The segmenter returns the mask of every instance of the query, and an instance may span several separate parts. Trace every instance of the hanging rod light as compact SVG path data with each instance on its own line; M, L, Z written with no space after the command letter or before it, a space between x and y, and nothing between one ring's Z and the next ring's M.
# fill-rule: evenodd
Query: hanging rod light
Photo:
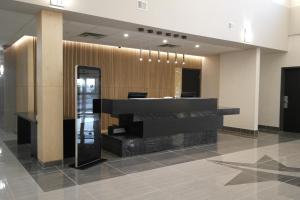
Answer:
M173 63L178 64L177 55L177 53L175 53L175 62Z
M171 63L170 62L169 57L169 52L167 52L167 64Z
M151 50L149 50L149 55L148 62L152 62Z
M143 59L142 54L142 49L140 49L139 61L140 60L142 63Z
M158 50L158 58L157 62L160 63L161 61L160 54L160 50Z

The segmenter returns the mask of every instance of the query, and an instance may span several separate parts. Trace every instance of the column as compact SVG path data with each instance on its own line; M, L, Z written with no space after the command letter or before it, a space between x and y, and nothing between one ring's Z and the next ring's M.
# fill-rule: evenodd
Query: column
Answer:
M223 107L235 107L240 108L240 115L230 116L226 116L224 122L224 126L235 128L248 130L256 132L258 129L258 118L259 96L259 87L260 65L260 49L258 48L230 53L222 54L220 58L220 84L219 101L219 105Z
M36 73L37 77L37 104L38 136L38 158L41 163L46 165L49 164L53 164L62 160L63 158L63 15L60 13L49 11L44 11L44 10L39 13L37 23L37 69Z

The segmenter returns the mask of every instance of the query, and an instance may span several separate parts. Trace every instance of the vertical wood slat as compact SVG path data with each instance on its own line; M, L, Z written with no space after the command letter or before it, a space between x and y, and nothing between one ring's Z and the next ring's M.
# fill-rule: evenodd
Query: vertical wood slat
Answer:
M156 51L152 53L152 57L153 61L150 63L147 61L148 57L148 53L144 51L143 54L144 62L139 62L139 50L123 48L119 49L119 48L101 45L83 43L68 41L64 41L64 117L74 117L75 113L75 105L74 98L75 84L74 70L76 65L80 65L93 66L101 68L102 74L102 97L107 98L118 99L127 98L127 93L131 91L140 92L148 92L148 97L154 97L175 96L175 68L179 66L174 64L174 54L170 54L170 58L173 62L169 64L166 63L166 54L162 53L161 56L161 63L156 62L157 55ZM202 60L198 57L186 56L186 67L191 68L202 68ZM107 126L117 122L117 120L111 118L106 114L102 114L102 127L107 128ZM178 58L179 63L183 62Z

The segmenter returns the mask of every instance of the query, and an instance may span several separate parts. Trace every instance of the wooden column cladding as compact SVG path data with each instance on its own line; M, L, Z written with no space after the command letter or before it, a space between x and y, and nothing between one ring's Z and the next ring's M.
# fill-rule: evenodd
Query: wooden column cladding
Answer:
M139 50L135 49L122 48L100 45L68 41L64 41L64 118L74 118L75 109L74 108L74 70L76 65L94 66L102 69L102 98L121 99L127 98L127 93L131 91L134 92L148 92L148 97L156 97L175 96L175 68L179 66L174 64L174 55L170 53L170 64L166 64L166 54L162 53L160 63L157 62L157 52L152 52L152 62L148 62L148 52L143 50L143 55L144 61L139 61ZM194 57L186 56L186 67L197 68L201 68L202 64L202 60L198 57ZM107 129L107 126L117 122L116 120L111 118L107 115L103 113L102 118L102 129ZM178 62L181 63L181 59L179 55Z

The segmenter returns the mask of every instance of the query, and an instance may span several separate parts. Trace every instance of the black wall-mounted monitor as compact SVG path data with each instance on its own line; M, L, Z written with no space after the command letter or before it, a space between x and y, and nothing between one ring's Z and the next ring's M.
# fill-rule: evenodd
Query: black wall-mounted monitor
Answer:
M137 98L146 98L147 97L147 93L145 92L129 92L128 95L128 99Z

